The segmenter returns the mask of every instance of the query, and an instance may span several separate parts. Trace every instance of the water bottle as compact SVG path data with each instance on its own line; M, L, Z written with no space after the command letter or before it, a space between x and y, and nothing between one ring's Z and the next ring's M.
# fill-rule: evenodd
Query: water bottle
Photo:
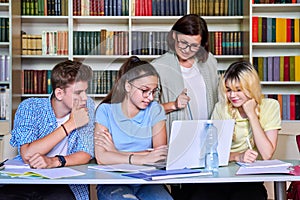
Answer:
M214 175L218 173L219 164L218 151L217 153L218 137L218 132L216 127L214 126L212 121L210 120L208 120L206 124L205 130L206 132L206 145L205 164L205 169L208 171L213 173Z

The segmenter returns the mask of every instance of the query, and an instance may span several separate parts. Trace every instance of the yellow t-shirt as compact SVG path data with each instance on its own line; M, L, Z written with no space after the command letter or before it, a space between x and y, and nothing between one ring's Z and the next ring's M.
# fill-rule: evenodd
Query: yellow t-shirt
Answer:
M266 99L262 99L262 102L260 106L260 111L259 120L263 130L265 131L277 129L281 129L281 123L280 106L277 100L265 98ZM239 112L237 111L234 131L231 148L231 152L242 152L246 151L249 147L246 141L247 138L250 134L250 141L253 148L256 149L254 143L252 131L249 122L248 118L242 118ZM212 119L232 119L232 116L229 114L228 105L225 105L218 102L215 106L214 110L212 114Z

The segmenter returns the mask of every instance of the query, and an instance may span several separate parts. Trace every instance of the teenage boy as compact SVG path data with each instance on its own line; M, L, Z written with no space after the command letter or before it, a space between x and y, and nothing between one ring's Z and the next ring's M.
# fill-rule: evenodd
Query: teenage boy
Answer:
M12 132L11 145L18 148L18 155L15 159L20 159L29 164L31 168L52 168L77 165L85 164L89 162L94 155L93 143L94 121L94 103L92 99L87 96L88 81L92 79L92 69L88 66L76 61L67 60L67 61L59 63L53 68L51 76L51 82L53 91L49 98L30 98L23 101L19 106L15 116L14 125ZM53 199L57 200L62 199L89 199L89 194L88 185L9 185L0 186L1 199Z

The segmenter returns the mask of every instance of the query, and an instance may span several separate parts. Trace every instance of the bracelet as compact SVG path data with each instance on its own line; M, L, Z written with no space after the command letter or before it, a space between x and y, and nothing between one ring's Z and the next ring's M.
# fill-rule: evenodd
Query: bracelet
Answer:
M128 162L129 160L129 164L132 164L132 160L131 162L132 156L135 154L130 154L128 160L129 158Z
M68 135L68 133L64 125L65 124L61 124L61 126L63 129L66 135L67 137Z

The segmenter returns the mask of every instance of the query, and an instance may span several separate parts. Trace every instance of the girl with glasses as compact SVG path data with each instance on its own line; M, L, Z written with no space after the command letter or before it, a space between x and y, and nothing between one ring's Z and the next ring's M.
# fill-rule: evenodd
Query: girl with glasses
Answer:
M105 99L101 103L96 110L95 119L96 119L95 130L95 156L98 164L118 164L125 163L139 165L161 161L165 160L167 155L166 118L164 109L159 103L153 101L158 92L158 86L159 76L153 66L145 61L141 61L137 56L131 56L120 68L117 79L112 89ZM98 199L116 199L114 200L133 198L146 200L149 199L173 199L163 185L155 184L144 185L97 185L97 191Z

